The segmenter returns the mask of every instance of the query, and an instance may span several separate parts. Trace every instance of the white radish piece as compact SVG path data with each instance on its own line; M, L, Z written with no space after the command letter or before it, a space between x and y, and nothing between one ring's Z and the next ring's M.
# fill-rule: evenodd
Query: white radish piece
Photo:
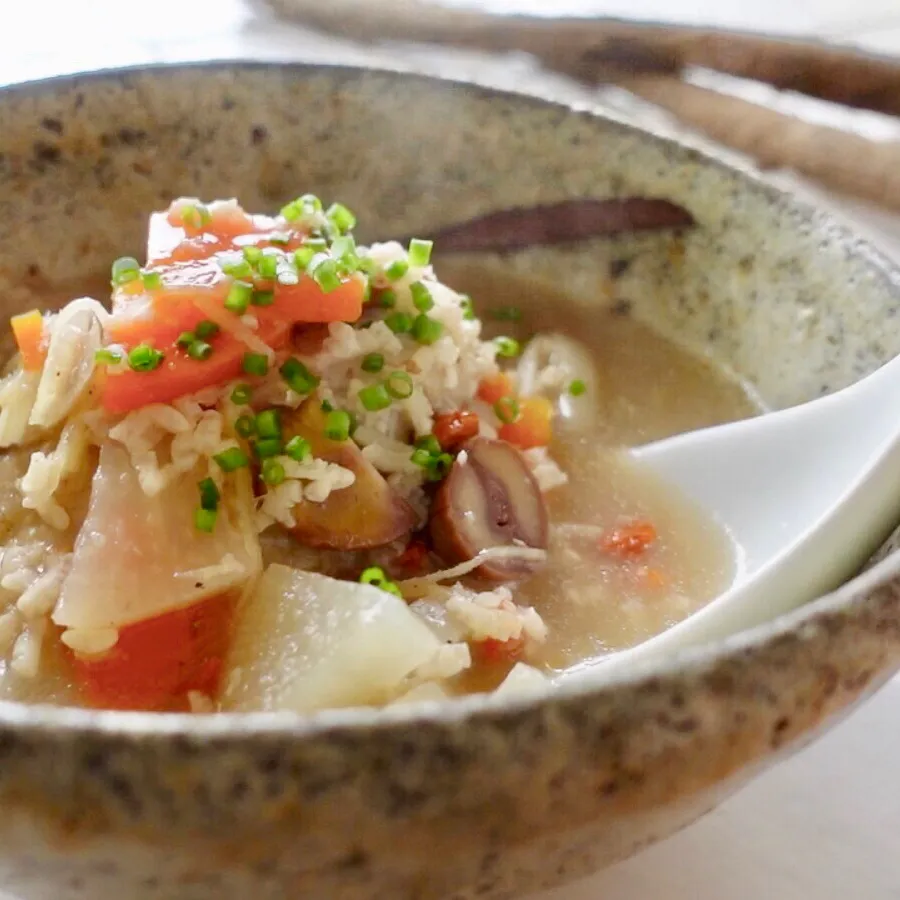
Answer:
M494 696L509 698L526 696L536 694L550 687L551 681L538 669L519 661L513 668L504 680L494 692Z
M392 700L403 688L404 679L416 668L432 658L441 645L427 624L407 607L402 599L372 586L343 581L277 564L269 566L240 613L224 680L226 685L220 708L233 711L290 710L304 713L326 708L381 704Z
M252 527L252 492L247 471L234 473L226 480L215 529L210 535L196 530L193 517L199 504L198 472L190 472L175 479L153 497L143 492L127 451L111 441L101 447L99 466L93 480L88 514L76 540L71 566L52 617L57 625L72 629L117 628L195 603L205 597L241 589L261 571L260 545Z

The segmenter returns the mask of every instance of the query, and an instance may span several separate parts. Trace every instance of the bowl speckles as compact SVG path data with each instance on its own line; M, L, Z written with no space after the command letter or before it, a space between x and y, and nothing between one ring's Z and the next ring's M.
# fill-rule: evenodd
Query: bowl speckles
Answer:
M438 708L334 712L303 720L283 714L195 719L0 705L0 881L23 898L238 900L283 898L381 898L502 897L586 873L682 826L775 758L795 748L889 675L900 662L900 588L865 579L752 634L606 683L585 677L538 701L503 705L477 697ZM509 205L553 202L567 197L648 194L667 197L691 209L700 226L686 235L646 235L524 253L491 262L544 280L562 271L582 303L611 306L731 365L774 407L793 403L845 385L900 351L900 277L887 263L826 218L691 151L608 120L539 101L405 75L297 66L215 65L95 75L10 89L0 94L0 281L9 314L29 301L46 281L92 275L124 252L139 253L144 214L179 194L239 196L251 207L272 208L304 189L346 201L374 231L395 235L440 226Z

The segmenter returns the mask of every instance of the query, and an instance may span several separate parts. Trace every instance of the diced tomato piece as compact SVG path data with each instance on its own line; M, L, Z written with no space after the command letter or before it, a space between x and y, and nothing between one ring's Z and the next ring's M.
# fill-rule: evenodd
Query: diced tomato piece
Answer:
M548 445L552 438L553 405L548 399L542 396L525 397L519 401L519 417L512 423L502 424L498 430L498 436L523 450Z
M32 311L11 317L11 325L22 361L23 368L27 371L37 371L42 368L46 354L43 330L44 320L42 315L37 309Z
M657 538L657 531L654 525L648 521L638 521L614 528L600 538L599 546L602 551L611 555L623 557L631 557L640 555L647 551Z
M103 708L143 710L182 710L187 708L187 691L198 691L213 697L218 692L223 660L228 648L234 605L232 597L215 595L189 607L171 611L121 629L116 645L104 654L90 655L72 654L75 675L89 704Z
M477 396L482 400L488 403L493 404L497 402L504 397L513 396L515 392L515 388L512 378L507 374L502 372L484 378L481 382L478 389Z
M478 415L470 411L460 410L455 412L436 416L433 428L433 433L444 451L454 450L466 441L478 435L480 427Z
M492 638L472 642L470 646L473 659L476 663L487 665L506 664L518 661L524 653L525 643L524 638L520 637L502 641Z
M366 283L360 277L351 277L333 290L325 294L312 278L304 277L295 285L274 285L274 303L268 307L253 308L252 312L262 321L273 319L285 320L291 323L309 323L354 322L361 316Z

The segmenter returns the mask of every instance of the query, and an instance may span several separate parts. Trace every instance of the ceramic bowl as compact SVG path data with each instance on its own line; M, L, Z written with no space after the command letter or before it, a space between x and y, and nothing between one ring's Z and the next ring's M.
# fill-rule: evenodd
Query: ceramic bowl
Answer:
M0 882L23 899L151 900L274 900L286 897L397 900L516 896L608 865L693 820L767 765L803 744L891 674L900 660L900 591L868 574L833 595L733 640L604 681L592 675L572 682L544 700L502 704L482 698L396 711L339 711L303 719L289 714L191 718L0 705ZM530 98L407 75L337 68L233 64L113 72L15 87L0 94L0 295L11 308L27 285L94 274L124 252L139 254L146 213L178 195L239 196L251 208L271 209L306 189L344 201L383 235L421 231L503 207L583 196L646 194L667 197L691 209L700 226L684 235L644 235L513 255L495 262L536 278L566 271L567 287L602 315L612 307L730 365L776 408L845 386L900 351L900 273L824 215L691 150L603 117Z

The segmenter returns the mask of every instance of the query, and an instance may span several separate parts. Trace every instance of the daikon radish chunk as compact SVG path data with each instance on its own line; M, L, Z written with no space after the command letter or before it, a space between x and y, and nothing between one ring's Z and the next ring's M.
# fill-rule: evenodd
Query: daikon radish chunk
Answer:
M515 665L501 684L494 692L494 696L501 696L505 698L520 697L538 693L550 687L551 682L541 671L524 663L520 662Z
M387 703L400 692L404 678L432 657L441 644L426 624L400 598L372 586L338 580L276 564L269 566L241 611L225 673L221 709L234 711L281 710L308 712L325 708Z
M252 525L252 492L247 471L230 475L223 489L215 530L210 535L195 529L195 511L199 504L198 482L204 473L190 472L177 478L152 497L144 493L126 450L110 440L101 447L99 464L93 479L88 514L76 540L71 568L63 583L53 620L57 625L72 629L118 628L193 604L206 597L240 590L257 575L262 565L259 544Z

